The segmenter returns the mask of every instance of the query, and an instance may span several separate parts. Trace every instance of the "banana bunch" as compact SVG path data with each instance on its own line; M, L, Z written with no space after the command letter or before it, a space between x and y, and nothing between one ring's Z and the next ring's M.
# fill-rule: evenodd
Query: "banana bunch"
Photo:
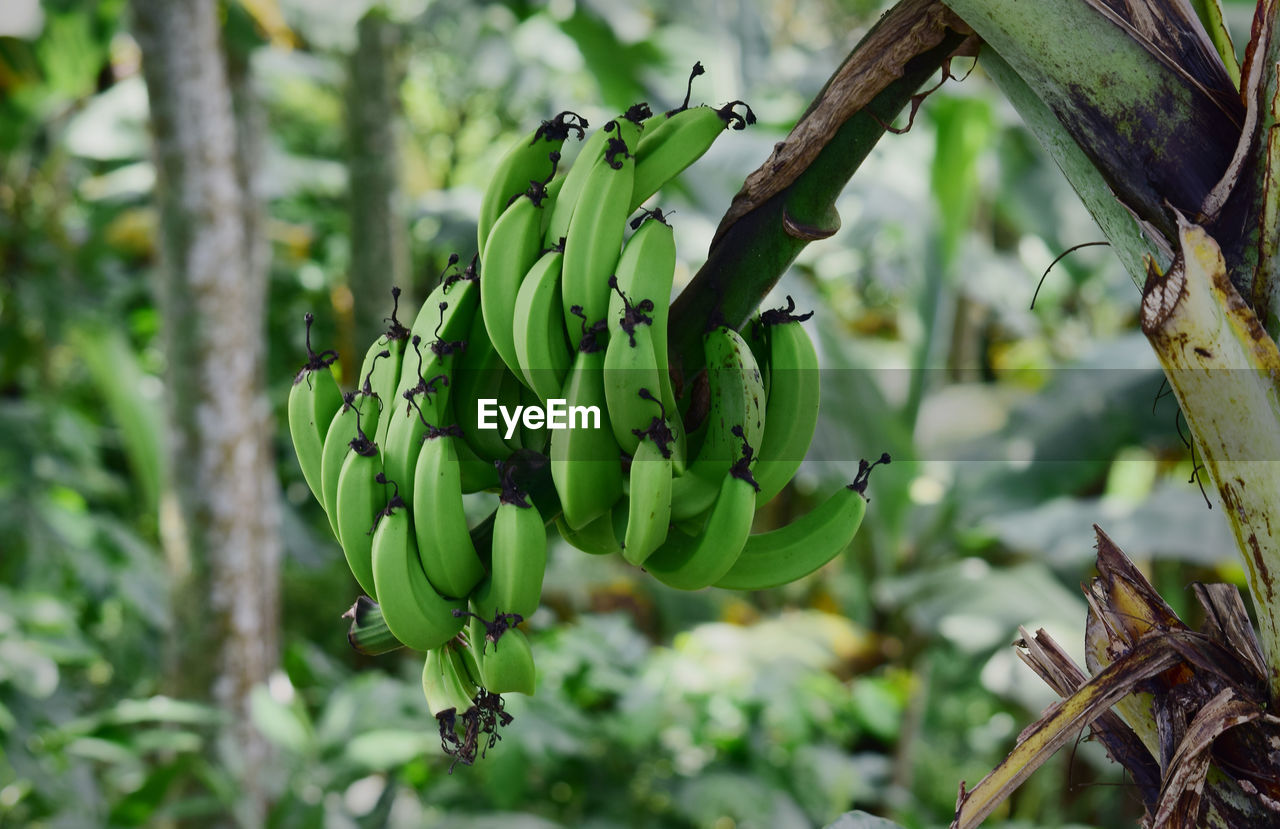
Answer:
M689 105L689 91L681 107L656 116L640 103L589 134L587 121L567 111L541 124L502 156L482 197L475 255L464 270L455 254L408 328L398 321L400 290L395 288L388 327L367 350L354 389L343 394L331 369L337 354L311 350L311 315L307 314L306 361L289 394L288 421L303 477L326 513L363 596L349 612L352 646L371 655L405 646L425 653L422 687L447 754L468 765L494 745L509 718L501 694L535 692L536 670L524 623L540 605L550 523L570 545L590 554L617 554L670 587L754 590L784 584L817 570L847 547L864 517L867 476L874 465L863 462L854 481L803 518L772 532L751 534L755 509L778 493L795 474L814 434L819 400L818 358L793 304L762 313L743 330L714 326L703 338L706 373L691 385L700 392L678 399L668 369L668 317L676 263L675 237L667 215L645 203L707 151L728 126L742 130L755 116L738 100L720 108ZM462 496L485 492L497 502L487 519L471 527ZM580 141L572 165L565 163L568 138Z

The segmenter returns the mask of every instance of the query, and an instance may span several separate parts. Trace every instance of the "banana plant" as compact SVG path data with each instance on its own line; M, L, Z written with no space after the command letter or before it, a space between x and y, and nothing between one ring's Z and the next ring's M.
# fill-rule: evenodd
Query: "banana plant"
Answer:
M673 371L685 379L698 372L701 351L678 338L696 336L707 319L740 326L806 244L831 236L839 225L834 199L885 130L909 104L914 115L924 82L957 55L975 55L1067 177L1142 293L1141 324L1193 434L1195 452L1217 494L1237 543L1257 621L1255 632L1236 589L1224 585L1196 586L1207 620L1198 631L1184 624L1100 529L1097 579L1087 586L1086 667L1077 666L1043 631L1023 634L1017 652L1063 699L1023 732L1010 756L972 789L961 782L953 828L977 827L1036 767L1086 727L1129 772L1147 809L1145 825L1237 827L1280 823L1280 651L1280 525L1280 403L1280 138L1274 129L1280 116L1280 0L1259 0L1243 64L1239 64L1217 0L901 0L852 50L785 141L746 182L718 227L706 263L672 309Z

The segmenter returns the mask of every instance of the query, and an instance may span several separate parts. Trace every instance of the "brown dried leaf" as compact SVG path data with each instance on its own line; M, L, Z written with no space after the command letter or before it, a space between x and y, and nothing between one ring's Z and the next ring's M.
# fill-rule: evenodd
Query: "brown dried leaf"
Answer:
M1077 689L1071 696L1050 706L1040 719L1024 730L1012 752L971 790L962 789L951 829L969 829L978 825L987 816L1035 770L1082 729L1106 713L1117 700L1132 692L1137 685L1175 665L1179 657L1161 634L1153 634L1138 641L1133 648Z
M1206 619L1201 629L1204 634L1237 655L1240 661L1260 682L1264 682L1268 673L1258 640L1238 590L1234 585L1222 584L1205 585L1197 583L1193 585L1193 591L1206 613Z
M1210 751L1218 737L1228 730L1257 719L1263 712L1255 703L1238 698L1233 689L1223 690L1198 711L1190 723L1167 768L1159 806L1151 821L1157 827L1192 827L1198 825L1202 793L1211 758Z

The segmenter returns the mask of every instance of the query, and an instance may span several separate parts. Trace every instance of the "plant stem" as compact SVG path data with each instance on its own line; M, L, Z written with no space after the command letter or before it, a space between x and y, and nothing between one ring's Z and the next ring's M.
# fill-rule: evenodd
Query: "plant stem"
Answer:
M1268 664L1272 700L1280 697L1280 575L1280 537L1271 524L1280 509L1280 351L1232 285L1219 246L1198 226L1183 223L1180 228L1181 254L1167 274L1153 267L1144 292L1141 327L1159 358L1193 435L1198 453L1220 495L1225 514L1243 558L1259 628L1259 640Z
M905 0L889 11L855 48L774 155L748 179L721 224L702 268L672 306L670 327L672 371L679 389L703 367L702 335L711 325L722 324L737 328L746 322L801 250L810 242L833 235L840 225L833 202L891 123L926 81L960 45L967 35L940 4L923 0Z

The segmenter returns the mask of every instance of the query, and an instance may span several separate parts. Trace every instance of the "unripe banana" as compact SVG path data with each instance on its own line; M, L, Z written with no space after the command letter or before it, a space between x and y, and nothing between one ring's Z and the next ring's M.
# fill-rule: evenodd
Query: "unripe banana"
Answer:
M810 339L800 323L812 314L794 316L795 302L788 296L788 307L765 312L760 319L769 343L769 369L770 387L763 434L754 474L760 486L758 500L762 505L775 497L792 478L803 460L816 428L820 398L820 383L818 357Z
M617 443L624 453L633 454L639 443L639 432L645 429L655 417L662 418L664 410L655 394L660 392L660 374L655 355L650 324L652 320L645 312L652 309L653 303L647 300L635 306L628 299L616 328L611 320L609 341L606 350L603 371L604 388L610 423ZM610 285L617 292L617 281L610 277Z
M515 372L520 371L514 343L515 305L522 281L542 254L542 226L545 192L542 183L535 182L529 191L519 196L502 214L494 225L482 261L480 286L482 314L489 337L505 364Z
M461 467L455 447L461 436L456 427L441 429L430 427L427 432L417 459L412 505L414 515L420 517L415 523L415 535L422 566L431 584L441 596L465 598L485 574L471 539L462 499Z
M509 477L504 481L494 525L490 573L490 582L493 593L492 602L500 614L516 614L526 619L532 616L540 602L543 578L547 561L547 542L545 525L537 509L514 484Z
M457 254L453 254L439 283L423 304L411 328L410 343L418 336L421 362L409 360L410 354L403 360L395 404L403 411L406 394L415 389L432 391L416 400L424 418L429 423L448 422L445 414L450 392L450 379L455 363L465 349L468 336L480 302L479 280L475 272L478 259L474 258L462 273L448 273L458 262Z
M697 456L686 472L673 481L672 520L680 522L703 515L718 497L724 476L735 461L741 442L733 430L740 427L748 444L755 447L761 439L765 424L764 406L766 401L759 367L749 347L737 332L722 325L705 335L704 344L710 400L704 438Z
M567 377L563 394L571 416L577 407L599 413L599 422L577 423L576 427L553 431L550 452L552 477L560 500L565 521L572 530L579 530L609 510L622 494L623 484L620 466L620 452L609 422L603 384L604 349L595 340L605 331L602 320L589 328L583 323L584 334L572 369ZM582 309L574 307L574 316L581 319Z
M616 274L619 292L610 293L608 313L611 338L615 336L626 311L625 295L637 307L647 300L654 307L645 312L651 319L652 341L655 361L660 373L661 399L667 412L676 413L676 403L669 372L668 343L668 321L676 258L674 235L662 212L655 208L630 222L635 231L624 247L618 262Z
M528 402L537 402L531 400L532 394L509 368L504 366L500 385L498 391L497 406L511 413L517 412ZM508 426L499 415L497 421L500 427L499 433L507 447L512 451L524 448L525 432L522 419L513 427ZM531 434L536 443L536 434Z
M430 428L439 420L438 413L442 410L438 399L443 395L449 381L448 374L442 373L427 380L418 367L419 383L402 393L401 400L407 411L392 410L385 443L382 448L383 466L389 479L402 482L401 494L408 504L413 502L414 472L422 442ZM411 341L411 356L404 361L406 370L415 361L420 366L425 364L421 354L426 349L421 343L417 334Z
M626 532L627 502L625 498L620 498L609 511L598 517L579 530L571 529L561 514L556 517L555 524L562 538L572 546L583 552L594 555L607 555L621 552L623 548L623 538Z
M813 573L834 558L847 547L857 533L866 511L865 490L870 470L876 465L889 463L889 457L886 453L875 463L860 462L859 472L853 483L840 489L808 514L781 528L749 537L736 563L714 585L727 589L756 590L784 585Z
M538 426L530 426L526 416L522 414L519 432L521 448L535 452L544 453L547 447L550 432L545 423L545 418ZM519 402L524 408L525 413L539 410L542 402L536 393L522 384L513 375L511 380L520 386Z
M718 109L707 106L687 107L670 113L658 123L648 124L636 150L635 178L629 208L633 211L667 183L705 154L728 126L738 131L755 122L755 115L747 105L740 101L734 101ZM739 105L746 109L746 115L740 115L733 109Z
M737 331L722 325L706 335L704 349L710 394L707 433L699 456L722 459L726 467L736 462L743 441L753 448L760 445L765 426L765 409L767 400L758 364L748 345ZM733 432L738 425L743 429L742 437Z
M399 384L402 363L405 350L409 341L410 333L397 319L398 303L401 293L400 287L392 287L393 305L392 315L387 319L388 328L374 344L374 348L381 347L388 355L378 364L376 358L370 365L372 391L380 400L381 412L375 428L370 426L370 433L378 446L385 446L386 433L392 419L392 413L396 406L396 394Z
M695 590L712 585L724 577L737 561L750 534L756 502L756 485L750 474L749 467L753 457L749 446L743 445L743 455L724 478L718 495L702 533L696 536L688 536L678 530L672 530L664 543L645 561L644 568L666 585L680 589Z
M645 433L632 458L629 474L628 516L623 549L624 558L633 565L642 565L667 539L671 511L673 474L668 432L662 433L666 425L660 423L654 427L659 433Z
M462 492L466 494L496 489L501 483L493 462L478 456L465 439L454 441L454 448L460 464L460 477ZM456 421L451 406L449 417Z
M584 185L594 161L602 155L609 138L613 136L613 130L597 129L582 144L579 154L565 177L549 213L548 224L544 231L545 246L551 248L561 245L568 233L572 215L580 199ZM648 118L646 105L636 105L627 112L636 117Z
M358 396L369 399L359 401L360 405L361 425L371 441L376 443L377 427L385 410L389 413L392 403L391 396L379 391L379 387L385 385L389 376L392 351L381 344L381 336L367 350L359 376L362 380L356 391Z
M478 655L464 633L453 640L450 644L457 659L457 668L459 676L463 679L465 684L473 688L473 703L477 692L482 688L482 676L480 668Z
M362 430L357 413L357 437L350 442L350 450L343 461L337 483L335 498L338 536L350 569L362 589L372 598L378 600L373 573L372 556L372 536L375 519L387 501L385 486L377 480L383 470L377 447Z
M566 329L561 298L560 277L563 259L562 251L552 249L543 254L524 279L516 299L514 319L514 344L521 375L528 386L544 401L559 396L567 373L573 361Z
M484 252L491 230L511 201L527 190L532 182L542 182L548 179L555 169L548 156L553 152L558 153L571 132L576 132L579 140L584 137L587 121L574 113L566 111L540 124L534 132L515 144L498 163L486 187L477 224L478 251Z
M572 216L566 236L562 277L562 302L571 343L576 348L582 335L570 317L570 308L580 306L589 321L606 316L609 298L608 277L614 273L621 249L634 175L634 151L639 131L638 121L623 117L610 122L616 135L607 141L601 156L593 161Z
M308 361L295 377L288 399L288 420L291 438L305 481L319 503L324 506L321 469L325 437L334 417L343 404L342 396L329 366L338 358L336 352L326 351L318 354L312 350L309 337L314 315L308 312L305 316Z
M444 712L452 710L457 719L474 705L475 683L467 673L463 663L454 652L454 645L450 643L429 651L425 661L422 681L424 695L433 716L440 717ZM456 719L450 719L451 726L456 723Z
M332 420L326 434L322 449L321 468L321 481L322 501L335 537L340 541L337 520L337 496L338 482L343 464L351 450L350 443L357 438L357 419L367 411L377 411L377 399L351 392L343 396L344 403Z
M743 328L741 333L755 357L761 374L762 384L766 394L766 402L770 393L770 386L769 344L768 327L761 320L760 315L755 315ZM766 404L766 420L767 418L767 402Z
M507 630L496 642L486 643L480 661L480 669L483 679L483 685L489 692L500 694L510 693L535 694L536 671L530 644L524 632L516 627Z
M451 402L457 424L461 427L464 439L477 456L490 463L505 459L512 449L503 441L501 429L479 429L477 403L479 399L498 399L507 370L488 335L482 314L476 314L467 339L467 347L457 362L451 380Z
M465 609L465 600L444 598L433 588L424 571L414 538L414 531L409 512L397 493L390 500L379 516L372 543L372 572L378 591L377 598L387 625L396 638L412 649L426 651L437 648L457 635L464 626L464 620L454 615L453 610Z

